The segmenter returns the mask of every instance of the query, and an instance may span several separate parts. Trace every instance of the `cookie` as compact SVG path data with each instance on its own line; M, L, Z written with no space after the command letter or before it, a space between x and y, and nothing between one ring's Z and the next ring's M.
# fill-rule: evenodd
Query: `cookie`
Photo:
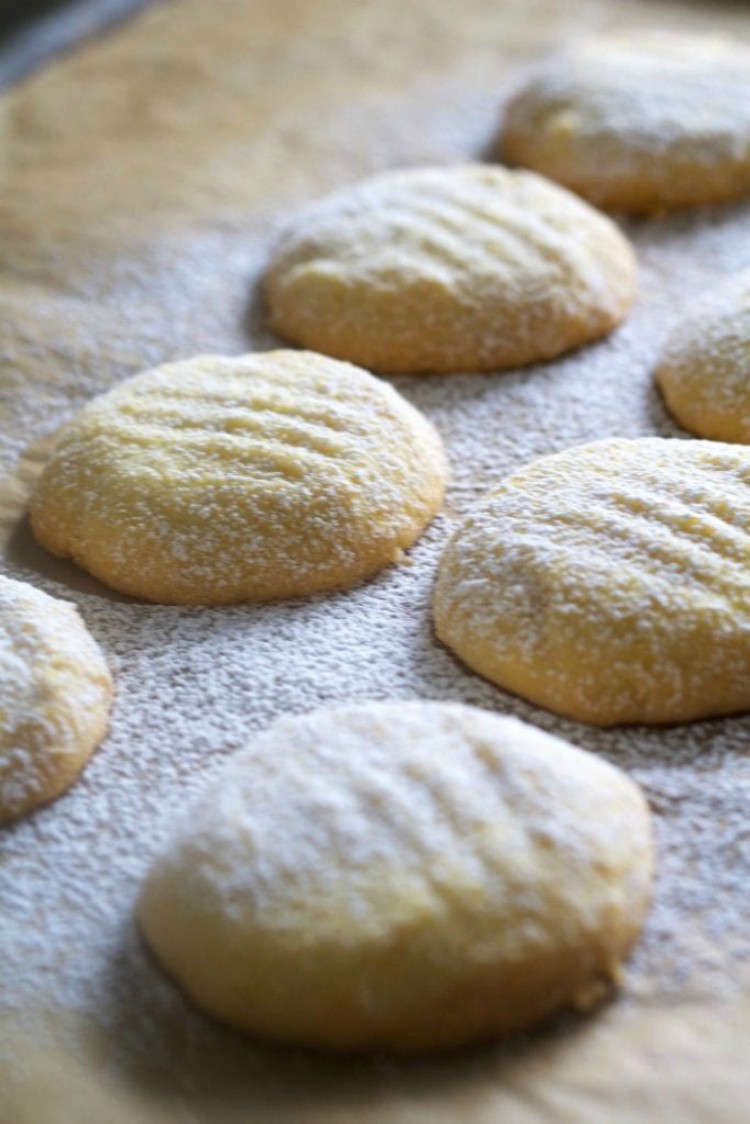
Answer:
M510 476L471 511L456 530L442 557L434 597L436 634L471 668L508 690L563 716L598 725L625 723L672 723L748 710L750 700L750 450L720 443L643 438L605 440L540 458Z
M679 423L695 435L720 441L750 443L750 272L745 272L727 281L696 306L674 327L663 348L655 376L669 409Z
M277 351L234 358L206 356L169 364L131 378L89 404L66 428L31 501L31 525L36 538L53 553L72 558L111 588L148 600L165 603L214 604L293 597L349 587L401 558L441 506L446 468L440 439L428 421L392 388L362 370L314 354Z
M25 583L0 576L0 824L18 818L58 796L71 785L106 733L113 683L103 655L73 605L52 597Z
M451 1047L527 1026L566 1006L587 1009L608 993L640 929L650 892L651 844L647 808L638 787L615 767L546 733L511 719L453 703L367 703L280 720L231 761L191 807L146 878L139 905L140 922L149 944L166 969L202 1009L237 1027L274 1040L342 1050L382 1049L413 1052Z
M634 298L635 257L620 231L607 219L570 194L532 174L493 167L468 165L424 168L387 173L336 194L305 211L282 233L272 254L265 281L265 292L272 328L291 342L385 372L476 370L511 367L548 359L607 334L623 320Z
M750 190L750 50L747 46L701 35L638 32L596 36L579 41L541 65L511 99L505 112L500 139L500 158L541 172L602 207L640 212L729 200Z

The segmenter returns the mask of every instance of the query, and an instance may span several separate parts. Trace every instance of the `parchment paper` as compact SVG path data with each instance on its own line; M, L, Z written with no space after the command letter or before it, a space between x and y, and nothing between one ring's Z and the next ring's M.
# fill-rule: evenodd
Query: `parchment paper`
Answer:
M19 985L10 972L14 951L1 919L12 915L18 878L47 887L57 842L120 777L106 766L142 719L147 743L149 713L133 683L170 658L168 620L187 628L186 617L135 605L33 546L23 518L30 489L61 423L94 394L158 361L209 351L233 353L276 345L266 331L256 286L273 230L297 205L380 169L488 157L503 99L528 62L558 40L606 26L693 28L750 38L744 5L604 0L381 0L365 5L338 0L174 0L157 5L106 39L50 66L8 94L0 104L0 388L2 399L0 526L6 571L76 601L112 657L120 686L111 735L74 793L4 835L0 893L0 1055L7 1066L0 1088L0 1119L11 1124L140 1119L397 1124L668 1121L721 1123L746 1119L750 1083L744 1060L750 1018L743 954L714 947L697 902L695 934L652 927L621 1000L585 1021L563 1019L540 1033L430 1061L342 1060L266 1048L215 1027L175 999L164 1018L157 969L138 968L146 955L132 932L131 897L124 896L119 917L125 951L111 969L117 988L93 979L84 1004L68 1006L41 971ZM405 670L403 696L451 697L507 710L617 758L635 745L642 782L665 746L701 787L701 745L742 744L749 720L708 723L686 735L639 730L606 740L514 700L470 676L434 645L426 615L431 573L451 516L517 462L569 442L616 434L677 433L647 386L658 327L709 280L750 263L750 208L740 204L691 217L629 226L644 264L641 303L623 343L635 373L629 389L618 344L518 375L400 378L395 384L440 424L455 468L447 514L413 555L412 575L386 576L366 591L293 610L319 628L329 619L358 636L366 623L389 630L394 676L376 680L363 665L360 698L399 693L399 661L419 664L419 677ZM211 699L253 730L280 713L351 696L351 681L321 671L304 682L293 659L269 670L268 683L243 684L240 648L223 681L247 692L240 707L230 695ZM153 788L167 807L190 794L197 750L161 773L156 756L123 783L128 845L142 837L147 851L162 829L134 810ZM85 940L90 886L76 898L75 871L68 871L51 920L40 902L36 948ZM221 618L227 630L251 623L260 631L287 628L292 610L270 607L256 614L229 609ZM410 580L422 615L411 633L392 616ZM668 848L656 892L679 902L681 873ZM668 817L671 789L655 777L651 791L656 814ZM167 677L153 708L174 706L183 684ZM215 616L190 619L196 645L221 626ZM720 761L746 783L744 759L727 749ZM686 947L705 973L680 975ZM133 852L133 886L147 861ZM617 395L607 380L610 359L619 379ZM548 385L550 407L539 408L536 394ZM477 452L475 426L484 426L485 451ZM521 436L519 418L536 427ZM18 1043L39 1043L39 1056Z

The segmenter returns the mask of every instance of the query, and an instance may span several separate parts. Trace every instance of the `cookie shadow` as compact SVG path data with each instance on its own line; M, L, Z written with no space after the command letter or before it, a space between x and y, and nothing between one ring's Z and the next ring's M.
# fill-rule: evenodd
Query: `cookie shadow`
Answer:
M104 600L121 603L137 603L135 599L109 588L71 561L52 555L37 542L32 533L28 515L24 515L16 524L6 539L3 554L6 561L13 569L26 573L30 572L47 582L63 587L72 593L96 596Z
M490 165L497 165L507 168L512 168L513 164L503 157L501 140L502 136L502 120L501 124L494 127L475 150L472 155L475 162ZM504 107L498 106L497 117L500 121L503 108Z
M134 599L110 589L72 561L54 556L37 542L32 532L29 519L29 504L43 469L53 452L64 426L59 426L54 430L31 442L22 452L14 473L0 480L0 555L9 568L17 572L18 576L25 577L30 574L75 593L92 595L114 602L130 602Z
M665 438L691 438L693 435L679 425L673 418L667 408L665 401L652 372L650 380L646 388L645 412L647 417L654 430L654 435Z
M251 281L242 317L242 333L251 351L263 351L284 348L291 348L295 346L271 331L269 324L270 318L263 290L263 273L261 272Z

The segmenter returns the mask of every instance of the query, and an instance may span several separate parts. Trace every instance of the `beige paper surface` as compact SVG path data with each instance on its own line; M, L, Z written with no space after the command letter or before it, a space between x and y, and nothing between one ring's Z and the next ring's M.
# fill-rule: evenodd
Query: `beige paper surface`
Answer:
M136 605L34 546L23 519L28 493L61 423L94 394L154 362L202 352L270 347L256 286L273 232L288 212L307 200L387 167L487 157L503 98L527 62L559 39L610 26L692 27L750 37L750 18L741 4L528 0L383 0L363 5L337 0L172 0L26 82L0 102L0 347L3 432L0 527L7 571L76 601L115 665L119 695L110 738L73 792L0 840L0 903L0 1002L7 1020L2 1041L31 1036L43 1052L24 1077L3 1081L2 1122L48 1124L97 1117L184 1120L393 1124L671 1121L719 1123L744 1120L750 1083L743 1061L750 1014L743 992L742 879L750 876L750 858L741 844L750 720L734 719L680 730L595 732L558 720L475 680L438 647L430 634L428 606L432 570L451 518L506 471L532 456L602 435L676 434L650 387L649 367L669 320L714 278L750 264L750 211L746 204L628 226L643 265L639 306L618 340L525 373L398 379L395 384L442 428L454 467L448 514L413 553L412 565L349 595L305 605L196 614ZM579 1024L561 1024L529 1039L427 1061L339 1060L268 1049L226 1033L189 1010L150 963L132 927L132 898L165 821L199 783L205 749L206 769L278 714L355 697L455 697L521 715L634 769L656 812L661 865L652 919L618 1003ZM172 708L175 738L164 745L162 715ZM304 665L295 655L299 636L312 636ZM196 710L210 715L193 739L190 719ZM137 1106L121 1105L117 1086L127 1087ZM268 655L248 664L259 644Z

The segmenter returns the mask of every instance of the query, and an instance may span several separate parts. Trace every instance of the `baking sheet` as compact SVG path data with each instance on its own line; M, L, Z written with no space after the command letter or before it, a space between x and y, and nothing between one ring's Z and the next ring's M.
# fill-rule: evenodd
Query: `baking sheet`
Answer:
M749 1023L743 988L750 949L745 890L750 872L746 824L750 719L737 718L670 729L593 730L556 718L471 676L433 638L428 607L434 568L453 519L502 475L537 455L608 435L684 436L668 419L650 381L653 362L669 323L715 280L750 264L750 204L744 203L624 224L640 255L639 301L628 323L610 339L557 361L514 373L403 377L391 381L441 428L452 463L448 507L403 565L348 593L271 606L199 610L144 605L116 595L33 545L24 518L28 493L60 424L91 396L150 364L203 352L237 353L278 344L266 331L257 285L274 232L294 207L386 167L490 158L501 104L529 61L561 39L613 26L690 28L750 38L750 19L739 4L535 0L378 2L175 0L155 6L114 35L52 65L10 92L0 104L0 345L2 542L5 572L75 601L112 663L119 689L110 735L74 790L47 809L3 832L0 848L0 1048L10 1058L19 1036L188 1120L349 1121L585 1121L644 1119L739 1120L749 1091L738 1053ZM191 1009L151 962L132 924L132 906L140 881L174 814L225 757L278 715L356 698L455 698L531 720L626 767L646 787L657 821L659 871L654 906L618 1002L581 1023L565 1018L539 1034L427 1061L406 1063L380 1057L345 1062L298 1051L272 1050L216 1026Z

